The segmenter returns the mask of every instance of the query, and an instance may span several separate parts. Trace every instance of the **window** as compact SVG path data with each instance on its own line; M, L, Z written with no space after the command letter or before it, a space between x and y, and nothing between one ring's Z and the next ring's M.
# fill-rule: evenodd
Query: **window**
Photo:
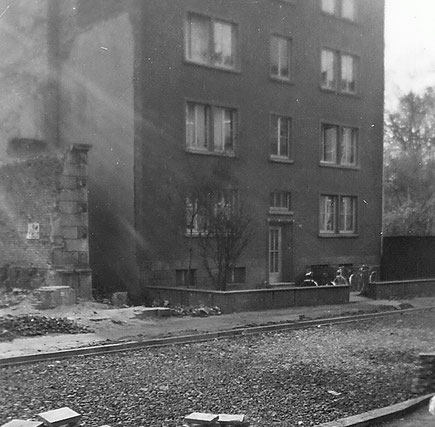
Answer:
M320 199L320 234L356 234L356 228L357 198L352 196L322 195Z
M186 120L186 132L187 146L192 148L201 150L202 149L209 150L209 125L210 107L206 105L190 103L187 103Z
M213 120L214 136L214 151L219 152L233 152L234 148L235 134L235 126L236 120L235 116L236 114L234 109L215 107L214 110Z
M329 89L336 89L336 54L334 51L323 49L321 55L321 84L322 88Z
M198 200L191 200L190 198L186 198L186 234L191 235L197 235L201 232L205 231L207 226L205 210L202 205Z
M272 213L289 213L291 209L291 196L290 192L280 191L275 191L270 193L270 198L269 211Z
M351 93L355 93L356 89L356 60L354 56L343 54L341 57L341 88L340 88L342 92Z
M355 167L357 164L357 149L358 129L350 127L340 126L332 124L322 124L322 147L321 162L328 164Z
M238 191L234 189L228 189L226 190L219 191L214 194L206 194L194 200L188 197L186 198L185 203L186 235L192 235L196 236L200 234L209 231L211 225L214 225L210 218L218 218L220 214L226 217L230 215L238 205Z
M271 41L271 65L270 72L272 77L284 80L289 80L290 78L291 44L291 40L283 37L277 36L272 36Z
M271 122L271 158L281 158L290 159L291 130L291 119L287 117L275 115L272 115Z
M186 42L186 57L189 61L210 66L228 69L236 69L237 26L231 23L226 22L198 15L190 14L187 21Z
M234 154L236 134L237 113L235 109L207 105L199 103L188 102L186 105L186 144L187 148L193 151L209 152Z
M181 287L194 287L196 282L196 270L194 269L183 269L179 269L181 270L176 270L176 286Z
M332 15L353 21L357 20L356 19L356 7L355 0L321 0L321 8L323 12L327 14Z
M341 197L340 202L340 215L339 232L344 233L355 233L356 227L355 229L356 206L356 197L345 197Z
M356 56L328 49L322 49L321 56L321 86L323 89L334 90L343 93L355 94L357 90L357 83L358 61Z
M347 19L352 20L352 21L356 20L356 7L355 0L342 0L341 5L341 17Z
M231 267L227 273L226 282L229 284L245 283L246 279L246 268L244 267L233 267L232 269Z

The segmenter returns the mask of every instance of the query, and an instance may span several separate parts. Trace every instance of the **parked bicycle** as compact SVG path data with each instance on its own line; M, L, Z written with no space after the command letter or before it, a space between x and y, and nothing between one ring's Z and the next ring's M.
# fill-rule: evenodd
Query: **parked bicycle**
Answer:
M349 285L349 283L343 273L344 272L343 267L339 267L339 268L336 273L336 277L332 280L331 285L336 285L334 286L341 285Z

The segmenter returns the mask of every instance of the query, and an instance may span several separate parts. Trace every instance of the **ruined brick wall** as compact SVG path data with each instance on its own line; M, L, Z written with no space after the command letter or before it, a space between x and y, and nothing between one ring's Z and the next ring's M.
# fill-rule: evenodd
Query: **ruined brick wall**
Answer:
M78 296L91 297L90 291L91 287L89 264L87 217L87 152L90 146L74 145L65 155L51 154L6 165L0 168L0 286L8 288L16 287L35 288L45 285L68 285L74 287Z

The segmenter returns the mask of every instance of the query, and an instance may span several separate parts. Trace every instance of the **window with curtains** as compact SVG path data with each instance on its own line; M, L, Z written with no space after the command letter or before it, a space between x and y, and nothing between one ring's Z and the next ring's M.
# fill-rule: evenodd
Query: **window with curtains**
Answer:
M234 155L237 126L237 111L236 109L194 102L186 102L185 122L186 134L186 148L190 151L195 151L205 153L218 153Z
M271 48L270 57L271 55L270 73L271 77L281 80L290 80L291 76L291 39L280 36L274 35L271 39Z
M352 167L357 167L357 161L358 129L352 127L323 123L321 129L321 163L325 164L338 165Z
M357 17L356 3L355 0L320 0L321 8L322 11L327 14L352 21L356 21Z
M320 200L319 230L321 234L356 234L357 230L357 197L351 196L327 195L321 195Z
M189 14L187 19L186 28L185 45L186 59L195 63L226 69L237 69L237 42L238 32L237 25L232 23L227 22L196 14Z
M321 52L320 69L321 67L321 79L320 84L323 89L336 91L342 93L355 94L357 91L358 65L358 58L354 55L344 53L330 49L324 48Z

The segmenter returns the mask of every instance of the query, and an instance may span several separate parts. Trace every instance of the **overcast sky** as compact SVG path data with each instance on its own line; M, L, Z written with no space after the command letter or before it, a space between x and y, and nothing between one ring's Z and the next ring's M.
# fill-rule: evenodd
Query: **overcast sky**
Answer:
M435 86L435 0L386 0L385 44L386 98L387 107L394 105L394 101L401 93L405 93L411 90L420 91L429 86Z

